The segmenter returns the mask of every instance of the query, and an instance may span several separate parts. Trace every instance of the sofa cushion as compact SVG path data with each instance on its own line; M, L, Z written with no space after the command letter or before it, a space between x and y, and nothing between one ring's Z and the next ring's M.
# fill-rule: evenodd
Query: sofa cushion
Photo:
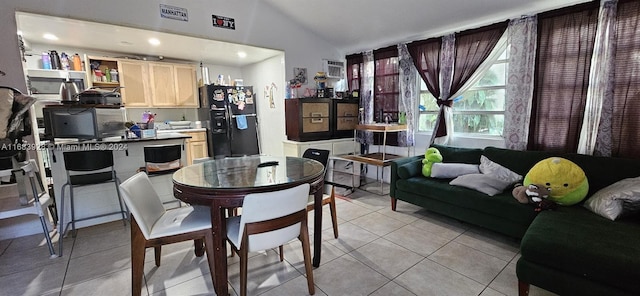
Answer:
M528 225L535 218L536 214L532 205L520 204L511 196L511 192L505 192L494 196L490 196L472 189L456 186L449 185L450 179L441 179L418 177L403 179L397 181L397 190L409 193L426 198L430 198L457 206L497 216L521 225Z
M482 154L483 149L473 148L467 148L446 146L444 145L433 144L430 146L438 149L443 158L443 163L457 163L476 164L480 164L480 157Z
M482 154L491 160L505 167L518 174L523 176L537 163L542 160L552 156L558 156L558 154L544 151L522 151L491 147L486 147Z
M417 160L398 166L398 171L397 173L400 178L405 179L415 176L417 176L421 175L422 164L422 160Z
M595 282L603 282L627 291L634 291L640 293L640 286L638 280L640 276L640 234L640 222L637 217L633 220L611 221L590 212L583 207L577 206L570 207L560 207L555 210L541 212L533 222L525 234L521 242L521 254L524 259L531 262L576 275Z
M611 157L602 157L571 153L573 154L565 154L563 157L572 161L582 168L586 175L589 183L589 192L587 196L590 196L599 190L625 178L632 178L640 176L640 160L636 159L627 159Z

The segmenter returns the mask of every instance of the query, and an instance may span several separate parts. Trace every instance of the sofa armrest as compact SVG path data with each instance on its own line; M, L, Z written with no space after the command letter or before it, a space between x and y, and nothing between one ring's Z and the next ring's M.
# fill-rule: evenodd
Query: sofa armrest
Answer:
M391 162L390 193L390 197L395 197L395 185L397 180L409 178L421 174L422 160L424 159L424 155L420 155L416 156L396 159Z

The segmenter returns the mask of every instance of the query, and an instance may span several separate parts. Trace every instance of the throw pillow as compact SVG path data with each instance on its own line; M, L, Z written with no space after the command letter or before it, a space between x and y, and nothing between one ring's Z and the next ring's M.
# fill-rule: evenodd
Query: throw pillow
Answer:
M588 209L597 214L611 220L615 220L620 217L633 213L640 212L640 177L630 178L621 180L598 191L594 194L585 202L584 206Z
M520 175L499 164L492 161L488 158L486 156L482 155L480 159L480 163L479 168L480 172L484 174L490 175L495 178L502 180L511 184L519 182L524 178Z
M436 178L454 178L462 175L471 174L475 174L480 173L478 166L473 164L455 163L433 163L431 170L431 177Z
M504 180L498 179L490 175L484 174L466 174L468 175L463 175L456 178L449 183L451 185L459 186L468 188L473 189L486 194L490 196L493 196L502 192L512 184Z

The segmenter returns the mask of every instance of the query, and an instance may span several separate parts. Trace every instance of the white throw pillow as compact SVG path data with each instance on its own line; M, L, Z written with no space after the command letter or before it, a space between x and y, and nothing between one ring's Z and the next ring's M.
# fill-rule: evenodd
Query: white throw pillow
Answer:
M466 174L468 175L463 175L456 178L449 183L451 185L459 186L468 188L473 189L491 196L501 193L508 187L512 184L507 181L495 178L493 176L485 174Z
M585 202L584 206L593 212L608 219L613 220L625 215L640 211L640 177L624 179L599 190L594 194Z
M432 167L431 173L431 177L436 178L454 178L462 175L471 174L475 174L479 173L479 166L474 164L454 163L434 163Z
M511 184L519 182L524 178L520 175L499 164L492 161L485 156L481 155L479 169L481 173L489 175L497 179L502 180Z

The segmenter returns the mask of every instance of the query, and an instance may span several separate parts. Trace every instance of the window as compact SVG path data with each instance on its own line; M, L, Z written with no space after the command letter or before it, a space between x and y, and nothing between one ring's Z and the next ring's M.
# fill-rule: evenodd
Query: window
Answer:
M481 134L484 135L502 135L504 123L505 101L505 96L508 67L508 50L505 50L494 64L488 69L484 75L475 85L458 97L454 99L453 108L453 113L454 129L455 133ZM424 82L420 80L419 116L418 129L419 132L432 132L435 126L439 108L436 103L435 99L428 90Z

